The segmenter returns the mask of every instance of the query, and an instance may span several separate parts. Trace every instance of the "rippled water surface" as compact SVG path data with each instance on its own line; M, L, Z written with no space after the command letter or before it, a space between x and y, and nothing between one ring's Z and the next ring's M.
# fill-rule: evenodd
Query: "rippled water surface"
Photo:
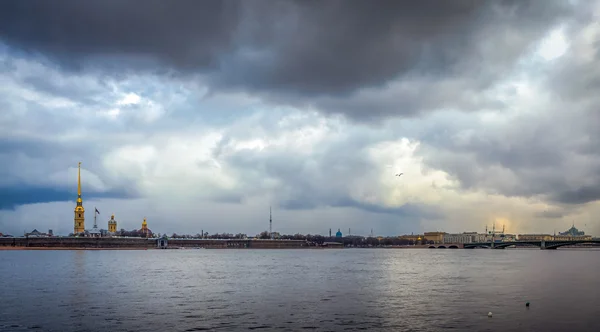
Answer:
M137 251L0 251L0 331L156 331L251 330L294 331L303 330L336 331L352 330L395 331L592 331L600 314L600 250L535 250L346 249L342 250L159 250ZM493 318L486 317L489 311L493 312Z

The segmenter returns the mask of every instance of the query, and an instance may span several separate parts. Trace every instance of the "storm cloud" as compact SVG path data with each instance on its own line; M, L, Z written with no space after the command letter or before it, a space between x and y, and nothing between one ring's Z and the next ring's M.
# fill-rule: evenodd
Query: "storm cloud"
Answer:
M48 226L68 233L73 213L65 201L72 200L77 162L83 161L86 202L115 212L129 222L147 215L157 230L198 233L198 228L256 233L264 228L266 206L276 207L282 232L317 232L346 227L367 234L372 227L381 233L480 230L492 222L506 223L511 231L547 232L547 222L582 220L600 233L600 226L591 222L600 202L600 130L599 1L325 1L86 1L57 1L0 1L0 210L0 226L23 231L9 220L40 228L28 219L42 208L57 212Z
M69 70L88 70L109 71L118 76L128 72L149 71L180 76L199 75L212 89L242 91L257 93L273 102L297 105L314 105L322 111L347 114L358 118L417 113L423 109L466 104L477 108L486 101L475 102L460 91L471 93L488 87L538 38L573 10L564 1L423 1L417 2L352 0L348 1L180 1L167 3L152 0L141 5L139 1L107 1L82 4L78 1L44 2L3 2L0 6L0 32L5 43L29 54L42 54ZM398 78L411 85L391 94L400 96L372 108L358 100L358 107L342 101L368 88L382 88ZM462 78L440 85L435 82L457 76Z

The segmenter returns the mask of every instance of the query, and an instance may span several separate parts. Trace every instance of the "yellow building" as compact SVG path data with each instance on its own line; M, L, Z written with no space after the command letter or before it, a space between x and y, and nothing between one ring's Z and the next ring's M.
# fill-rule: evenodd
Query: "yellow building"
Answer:
M76 235L85 231L85 210L82 203L81 190L81 180L80 176L81 162L79 162L78 169L78 196L76 206L74 212L74 234Z
M439 244L443 243L444 235L447 233L443 232L424 232L424 236L427 241L432 241L437 244Z
M141 232L147 236L148 234L148 230L146 218L144 218L142 224Z
M421 241L422 237L421 235L402 235L398 237L399 239L404 240L418 242L416 241Z
M117 222L114 218L114 213L113 215L112 213L111 218L108 222L108 232L112 233L116 233L117 229Z
M567 235L553 235L552 238L552 240L557 241L588 241L592 240L592 236L588 235L575 236Z
M553 240L553 236L549 234L519 234L518 237L518 241L551 241Z

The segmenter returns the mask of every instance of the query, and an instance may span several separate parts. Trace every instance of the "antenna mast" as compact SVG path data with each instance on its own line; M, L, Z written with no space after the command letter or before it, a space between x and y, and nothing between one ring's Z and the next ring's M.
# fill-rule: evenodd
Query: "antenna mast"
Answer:
M269 229L269 233L270 239L273 239L272 226L272 211L270 206L270 217L269 224L270 222Z

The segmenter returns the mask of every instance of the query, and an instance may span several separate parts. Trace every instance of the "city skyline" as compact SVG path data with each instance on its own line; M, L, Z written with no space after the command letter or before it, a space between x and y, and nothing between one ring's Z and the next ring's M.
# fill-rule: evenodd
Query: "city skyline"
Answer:
M78 162L77 181L77 197L74 212L74 228L73 235L92 236L92 234L87 234L90 229L85 227L85 211L82 196L81 166L82 162ZM450 235L472 234L487 235L505 234L510 235L520 235L517 233L506 232L505 225L497 229L494 222L491 227L486 225L484 232L471 231L453 232L446 232L442 230L437 230L432 233L442 233ZM110 232L108 236L116 235L117 231L130 231L122 227L117 229L117 223L114 212L112 213L105 229L97 226L96 216L100 214L97 207L93 206L94 218L93 232L100 233L100 231ZM256 233L256 235L236 232L216 232L212 233L206 232L202 229L199 234L203 238L205 234L209 235L220 234L243 234L251 237L258 236L266 232L272 240L275 233L280 236L280 232L273 232L272 227L272 207L269 205L269 227L268 231L261 231ZM558 232L559 235L584 235L586 231L581 231L575 227L574 221L571 228L564 232ZM351 230L349 227L346 236L374 237L381 237L381 235L373 233L373 228L371 228L370 235L366 235L360 233L351 234ZM146 217L144 216L140 232L147 232L148 230ZM400 237L409 236L418 236L419 233L415 234L412 231L411 234L401 234L391 235ZM338 237L344 236L339 227L335 236ZM173 234L185 235L188 236L193 234L180 233L174 232ZM281 233L286 235L299 234L298 232L295 233ZM311 233L315 235L324 235L321 233ZM333 237L329 228L329 237ZM39 232L35 228L32 233ZM429 233L422 231L422 235ZM49 234L54 233L50 229ZM556 229L552 232L556 235ZM543 232L534 234L545 234Z
M490 1L430 3L371 2L280 2L277 7L264 0L251 7L243 2L176 2L166 15L153 2L141 7L131 0L80 7L67 0L49 6L38 1L35 10L16 2L0 3L0 99L2 104L0 158L0 232L16 235L34 228L67 235L73 228L73 210L77 195L77 162L81 162L83 201L88 212L97 207L105 216L97 222L105 228L109 216L114 213L120 228L137 229L145 215L153 231L162 233L233 232L252 234L269 229L267 208L273 206L273 232L326 234L330 228L361 234L397 235L439 230L449 232L482 231L494 223L512 233L552 233L566 230L574 223L587 234L600 235L600 115L595 108L600 99L596 91L600 70L598 49L600 1L524 1L510 4ZM73 22L56 21L57 14L79 18ZM335 19L337 29L328 29ZM115 30L105 28L108 21Z

